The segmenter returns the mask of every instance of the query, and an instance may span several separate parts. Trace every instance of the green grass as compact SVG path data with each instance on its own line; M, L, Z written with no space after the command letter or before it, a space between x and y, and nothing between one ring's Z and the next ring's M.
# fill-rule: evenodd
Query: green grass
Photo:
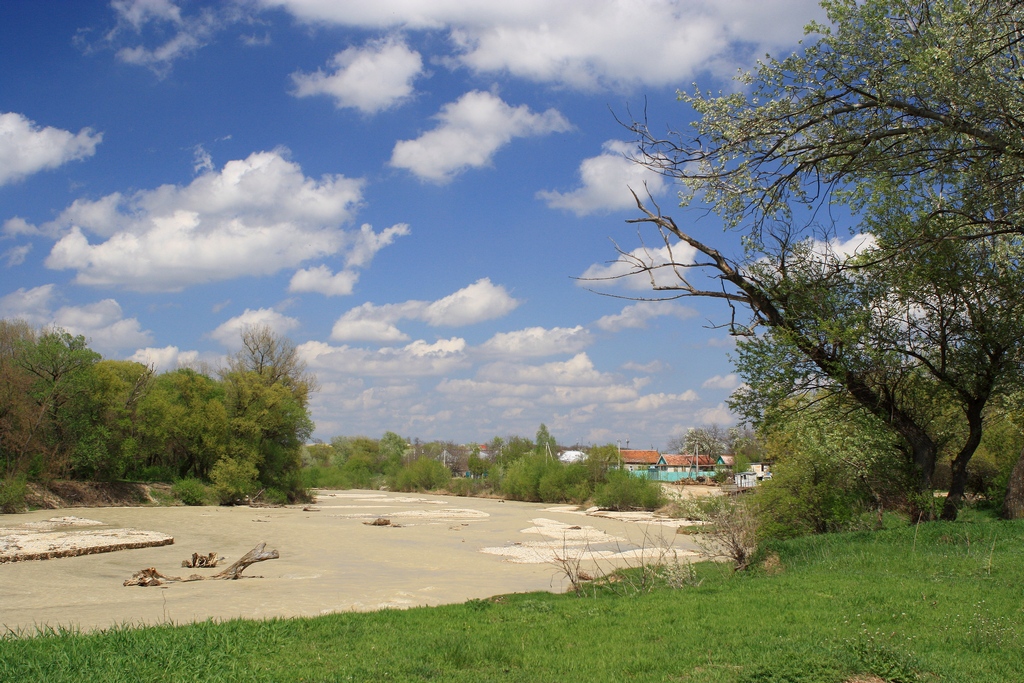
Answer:
M1024 525L969 515L962 522L794 539L764 548L765 556L777 554L781 570L733 574L723 565L698 565L699 586L631 593L618 583L585 595L517 594L441 607L260 622L237 621L139 629L117 629L95 634L49 633L0 641L0 680L5 681L452 681L662 681L764 683L842 683L855 674L874 674L888 681L1019 682L1024 676Z

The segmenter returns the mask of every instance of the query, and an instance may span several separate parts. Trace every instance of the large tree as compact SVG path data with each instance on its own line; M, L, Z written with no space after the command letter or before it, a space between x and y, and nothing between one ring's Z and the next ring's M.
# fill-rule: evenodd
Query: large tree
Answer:
M635 271L670 268L679 278L668 284L658 277L656 289L725 300L733 307L732 332L750 336L740 353L749 389L737 402L749 417L793 394L824 391L839 394L877 418L902 439L907 460L917 469L919 489L928 492L941 444L930 417L938 402L958 407L963 425L953 459L953 481L942 516L954 518L964 489L966 466L981 439L986 404L1019 377L1022 351L1017 332L1023 311L1015 293L1024 289L1020 272L1024 159L1021 29L1024 17L1020 2L973 0L840 0L824 2L830 26L811 25L809 44L786 60L767 60L742 80L742 92L721 96L680 94L699 115L694 134L653 135L646 122L635 122L641 164L681 181L683 204L710 210L743 236L740 256L704 243L648 202L637 201L644 215L634 221L655 226L674 255L666 265L632 257ZM858 238L856 250L838 238L845 229Z

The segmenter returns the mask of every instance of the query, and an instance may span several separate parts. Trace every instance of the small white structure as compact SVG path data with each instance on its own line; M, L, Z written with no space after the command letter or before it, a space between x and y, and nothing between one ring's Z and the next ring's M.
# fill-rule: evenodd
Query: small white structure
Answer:
M755 472L751 471L734 474L734 480L735 484L738 489L751 488L757 485L758 478Z
M569 450L559 453L559 460L564 463L575 463L584 461L587 457L587 454L578 450Z

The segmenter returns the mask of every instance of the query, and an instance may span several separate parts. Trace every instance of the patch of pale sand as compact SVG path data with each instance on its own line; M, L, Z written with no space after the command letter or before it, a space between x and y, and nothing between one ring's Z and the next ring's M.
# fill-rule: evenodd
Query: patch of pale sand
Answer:
M20 531L7 529L0 537L0 563L59 558L159 546L173 544L173 537L163 533L126 528L99 530L87 529L43 530L31 529Z
M615 553L609 550L597 550L585 544L577 544L559 545L548 542L538 541L536 542L520 542L505 546L480 548L480 552L503 557L507 562L515 564L554 564L563 560L595 561L611 558Z
M669 547L644 547L624 551L612 554L608 559L617 560L627 560L665 562L677 561L681 558L687 558L700 556L700 552L689 550L685 550Z
M38 626L73 626L86 631L124 624L185 623L210 619L293 617L414 605L435 605L514 592L567 590L572 586L552 562L513 563L499 555L480 552L482 547L499 547L515 541L541 541L552 555L563 552L563 541L520 532L538 518L562 519L568 527L582 523L632 542L592 548L604 555L642 546L635 538L645 525L598 517L583 520L566 512L543 512L545 505L472 498L474 513L488 516L446 523L408 517L386 531L362 523L379 515L371 508L363 519L335 516L356 510L312 512L299 507L254 509L242 507L160 507L106 508L75 511L105 524L102 528L152 529L173 537L174 545L43 561L0 564L0 632L32 633ZM201 581L156 588L124 587L121 582L145 566L178 575L182 561L194 553L216 552L230 563L264 540L281 558L255 565L244 574L262 577L236 581ZM373 491L353 491L346 497L321 496L319 502L389 504L402 495ZM435 515L445 508L433 501L442 501L453 509L464 509L468 499L424 494L422 504L401 504L401 510L423 510ZM36 511L14 516L0 515L0 527L54 517L55 511ZM691 537L672 534L676 547L697 549ZM601 560L602 567L628 560Z
M62 516L50 518L45 520L27 522L7 527L0 527L0 536L16 533L26 530L35 531L48 531L65 528L69 528L95 526L102 526L105 524L100 521L87 519L74 516Z
M698 525L704 523L694 521L668 517L648 511L636 511L618 512L594 507L583 509L574 505L562 505L545 508L546 511L590 517L599 517L627 522L632 522L641 524L656 525L668 528L678 528L684 526Z
M608 543L625 543L626 539L608 534L591 526L582 527L577 525L570 525L555 520L543 518L536 518L531 521L534 526L521 530L522 533L531 534L537 534L551 539L575 543L587 543L591 544Z
M387 513L387 518L406 519L416 519L438 521L479 520L489 517L488 513L473 509L446 508L438 510L399 510ZM375 513L366 514L360 513L329 515L327 516L352 519L373 518L381 516Z

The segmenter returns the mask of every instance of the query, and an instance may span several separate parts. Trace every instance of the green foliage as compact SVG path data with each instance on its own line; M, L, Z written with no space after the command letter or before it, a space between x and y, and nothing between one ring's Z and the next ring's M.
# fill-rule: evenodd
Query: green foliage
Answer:
M908 509L908 497L914 489L909 474L892 466L898 444L892 434L869 413L853 410L837 401L823 399L816 402L791 403L784 419L773 420L764 437L765 453L773 461L772 478L759 484L754 494L754 506L765 536L785 536L841 530L848 527L857 520L861 511L873 508L880 515L885 508Z
M1024 89L1018 73L1024 50L1015 30L1022 18L1019 2L978 0L826 0L827 23L812 25L801 48L784 59L766 58L727 95L696 91L679 97L698 114L692 134L651 133L644 121L634 124L644 165L681 181L683 202L717 214L728 227L742 230L743 257L690 238L669 216L642 207L639 222L652 224L665 240L684 239L704 254L692 265L680 266L679 295L730 298L733 331L749 338L739 351L745 384L732 407L756 423L764 410L796 394L837 393L871 413L902 440L894 467L914 466L921 495L933 489L932 477L943 450L951 456L949 494L941 514L954 519L967 487L967 467L983 437L986 405L1019 385L1024 354L1021 257L1024 253L1024 155L1015 121L1021 120ZM749 320L736 320L737 306L749 309ZM955 416L953 430L934 418ZM703 274L716 284L702 290ZM847 236L862 236L856 249Z
M256 493L257 489L259 472L255 464L248 460L230 457L225 457L216 462L211 471L211 479L220 502L226 504L236 503Z
M151 369L133 361L104 360L88 347L84 338L53 327L36 335L24 322L0 320L0 475L28 474L35 478L66 476L84 479L115 480L122 478L152 479L155 471L164 479L193 477L202 480L215 479L220 495L230 500L252 492L253 487L277 489L289 497L301 496L300 459L303 446L314 428L307 409L309 392L315 388L315 378L306 372L291 343L261 328L243 332L243 351L232 358L220 381L193 370L181 369L154 377ZM213 477L217 463L227 461Z
M401 491L428 491L446 488L452 480L451 471L441 463L431 458L422 457L397 471L393 478L392 488Z
M653 510L665 504L660 483L641 477L634 476L621 469L608 471L606 483L598 487L594 496L595 503L601 507L616 510L633 510L638 509Z
M13 513L22 512L27 509L26 498L28 491L26 478L23 476L8 476L0 478L0 512L5 513Z
M208 504L210 501L210 495L206 487L203 482L193 477L189 477L175 482L172 486L172 493L176 499L189 506L199 506Z

